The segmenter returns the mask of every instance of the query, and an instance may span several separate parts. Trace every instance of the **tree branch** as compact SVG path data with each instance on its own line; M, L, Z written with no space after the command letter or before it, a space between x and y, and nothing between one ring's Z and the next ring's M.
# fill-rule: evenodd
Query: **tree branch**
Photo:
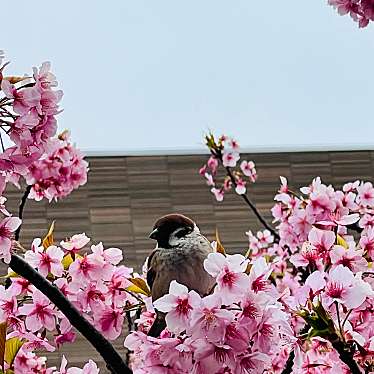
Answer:
M81 315L79 311L68 301L61 291L42 276L23 259L17 255L13 254L9 265L13 271L26 279L44 294L66 317L73 326L86 338L102 357L111 373L116 374L132 374L131 370L125 363L122 358L107 339Z
M121 357L108 340L93 326L81 314L69 301L59 289L42 276L20 256L13 254L9 265L11 269L19 275L26 279L45 295L65 316L69 321L91 344L103 358L109 371L114 374L132 374L131 370L125 363ZM28 185L22 197L19 207L19 218L22 219L25 205L32 186ZM15 233L15 240L19 240L22 224L21 224Z
M348 366L352 374L362 374L362 372L359 367L357 363L353 358L353 354L349 349L345 343L343 342L336 336L336 339L332 339L331 336L329 339L333 347L338 353L341 360L343 362Z
M357 233L361 233L363 231L363 227L362 229L358 224L358 222L356 222L352 224L346 226L347 228L357 232Z
M23 215L23 213L26 202L31 190L32 186L33 185L27 185L27 186L21 200L19 207L19 212L18 216L22 221ZM15 232L15 240L17 241L19 240L22 224L21 224Z
M288 358L286 362L286 366L285 367L281 373L282 374L291 374L293 369L294 360L295 356L295 353L293 349L290 353Z

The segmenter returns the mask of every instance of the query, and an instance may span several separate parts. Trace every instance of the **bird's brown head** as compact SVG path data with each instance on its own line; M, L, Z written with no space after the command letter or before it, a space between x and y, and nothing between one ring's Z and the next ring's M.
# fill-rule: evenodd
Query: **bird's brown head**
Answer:
M176 238L181 238L189 234L194 230L196 226L193 220L183 215L179 214L168 214L158 219L155 223L152 231L149 236L152 239L157 240L159 248L171 248L170 239L172 236Z

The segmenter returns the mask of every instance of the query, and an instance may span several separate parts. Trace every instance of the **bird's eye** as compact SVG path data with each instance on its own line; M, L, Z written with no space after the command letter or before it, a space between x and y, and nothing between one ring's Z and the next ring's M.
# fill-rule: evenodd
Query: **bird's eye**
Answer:
M192 229L189 227L185 227L178 229L175 234L176 237L179 238L183 237L187 235L192 232Z

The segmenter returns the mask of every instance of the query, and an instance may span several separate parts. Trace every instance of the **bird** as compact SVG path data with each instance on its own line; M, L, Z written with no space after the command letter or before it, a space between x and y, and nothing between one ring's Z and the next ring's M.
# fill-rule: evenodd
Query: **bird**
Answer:
M202 297L208 295L216 281L204 270L204 261L213 250L209 241L205 236L201 234L199 228L193 220L181 214L175 213L171 213L159 218L155 223L149 237L157 241L156 247L147 259L147 270L146 279L151 291L152 302L155 301L169 292L169 285L174 280L181 284L185 285L189 290L194 290ZM156 310L156 318L149 331L147 336L158 337L166 327L165 314Z

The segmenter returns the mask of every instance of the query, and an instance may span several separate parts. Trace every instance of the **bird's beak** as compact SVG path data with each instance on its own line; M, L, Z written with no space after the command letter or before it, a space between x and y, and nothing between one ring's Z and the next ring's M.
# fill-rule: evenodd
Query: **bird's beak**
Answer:
M149 238L154 239L156 240L157 238L158 230L157 228L155 229L149 234Z

